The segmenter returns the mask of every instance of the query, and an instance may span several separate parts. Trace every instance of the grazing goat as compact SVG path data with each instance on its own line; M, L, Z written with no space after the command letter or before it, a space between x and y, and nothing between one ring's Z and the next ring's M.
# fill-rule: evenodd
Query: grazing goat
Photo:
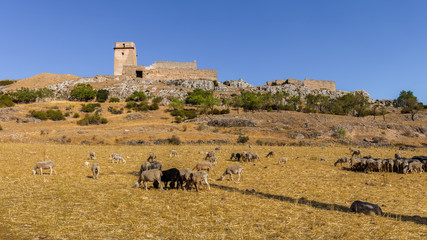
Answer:
M212 170L213 172L212 164L209 162L203 162L196 164L196 166L191 170L195 171L194 170L198 171L205 170L207 171Z
M220 146L219 146L215 148L215 151L220 151L221 152L222 151L222 147Z
M140 170L138 174L139 175L144 171L152 169L155 169L162 170L162 164L158 162L154 161L152 162L145 162L141 165Z
M411 162L407 165L407 169L409 169L405 172L420 173L424 172L423 165L420 161L416 160Z
M361 151L357 149L349 148L350 152L351 152L351 156L353 157L356 156L360 156L361 155Z
M349 161L350 160L346 157L342 157L344 158L339 158L334 164L334 166L337 166L337 164L341 164L339 165L342 166L342 163L348 163Z
M154 153L150 153L150 154L147 160L148 162L152 161L157 158L157 155Z
M163 171L162 172L161 180L164 184L164 188L167 188L168 184L169 181L170 183L170 187L171 189L175 188L175 182L178 182L177 187L178 189L178 186L183 184L181 179L180 176L180 172L178 169L174 168L173 168ZM158 182L154 182L153 185L156 188L158 188Z
M278 164L285 163L286 164L287 163L289 159L287 157L283 157L279 159Z
M96 160L96 156L94 151L89 151L89 159L92 160Z
M269 158L274 156L274 151L270 151L266 156L266 158Z
M98 176L100 171L100 167L98 163L94 163L91 168L93 175L93 179L98 179Z
M199 172L194 172L190 174L190 180L192 184L194 184L195 187L197 192L198 192L199 187L202 183L203 181L208 186L208 190L210 190L210 186L207 180L208 178L208 173L207 173L203 171L197 171Z
M206 156L204 160L207 160L215 156L215 151L209 151L206 155Z
M224 172L220 178L220 180L222 180L224 179L226 175L230 175L230 178L233 182L233 174L238 174L238 180L236 181L240 181L241 175L241 173L243 169L243 167L239 165L233 165L231 166L226 168L225 172Z
M54 168L54 162L50 160L48 161L40 162L36 163L36 164L33 170L32 171L33 175L37 174L37 171L35 170L39 169L40 173L41 176L43 174L41 169L50 169L50 175L52 175L53 171L56 175L56 172Z
M402 159L402 155L401 157L400 153L396 153L395 155L395 159Z
M126 161L120 154L114 153L111 155L112 161L113 164L115 161L116 159L118 164L119 163L120 163L121 160L123 163L126 163Z
M141 181L142 181L146 190L148 190L147 186L147 182L153 182L153 183L157 181L159 183L160 187L160 189L164 189L162 187L161 179L162 175L162 171L157 169L150 169L152 170L143 171L140 175L139 179L138 180L135 184L135 188L139 188L140 186Z
M172 155L174 157L179 157L178 152L175 150L170 150L170 152L169 156L171 159Z
M362 213L368 215L383 215L383 213L380 207L376 204L371 203L367 202L364 202L356 200L351 205L350 210L351 212Z
M241 155L242 154L234 152L231 154L230 161L237 160L235 161L240 161Z
M210 157L209 162L212 163L213 166L216 166L218 162L218 158L215 156L211 158Z
M178 181L177 187L178 189L181 185L181 189L184 190L183 182L184 183L186 184L186 189L189 189L191 184L190 174L194 172L193 171L189 169L182 169L184 170L179 170L180 174L181 181Z

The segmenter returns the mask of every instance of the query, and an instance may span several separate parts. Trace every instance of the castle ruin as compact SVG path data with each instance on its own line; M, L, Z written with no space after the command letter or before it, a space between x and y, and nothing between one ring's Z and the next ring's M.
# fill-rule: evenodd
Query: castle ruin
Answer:
M217 81L217 71L208 69L197 69L196 61L192 62L181 62L159 61L149 66L138 66L136 58L137 57L135 45L133 42L116 42L114 49L115 52L114 57L114 75L128 76L145 79L156 80L206 80Z

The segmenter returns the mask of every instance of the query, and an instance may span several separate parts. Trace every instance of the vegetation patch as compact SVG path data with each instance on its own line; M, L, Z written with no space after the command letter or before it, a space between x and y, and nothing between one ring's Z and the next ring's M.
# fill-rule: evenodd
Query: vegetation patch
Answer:
M50 109L46 111L37 111L33 110L29 112L32 117L42 120L46 120L51 119L49 120L56 121L65 120L65 116L63 114L60 110L54 110Z
M87 115L82 119L78 121L77 120L77 124L83 126L92 125L107 124L108 122L109 121L105 118L101 118L96 112L94 115Z

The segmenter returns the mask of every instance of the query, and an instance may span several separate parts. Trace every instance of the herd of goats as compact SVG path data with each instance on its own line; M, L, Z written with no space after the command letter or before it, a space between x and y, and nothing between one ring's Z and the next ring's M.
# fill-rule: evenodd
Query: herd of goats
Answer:
M179 170L175 168L162 171L162 163L155 161L157 157L155 153L150 153L147 161L142 164L138 173L139 178L134 187L139 188L142 182L145 189L148 190L147 183L152 181L154 188L158 188L163 189L162 182L166 189L169 183L169 189L177 188L175 189L190 190L194 187L197 192L200 187L204 183L210 191L210 186L208 182L208 172L213 170L218 161L214 151L205 152L201 151L199 154L206 154L203 162L197 163L193 170L187 169ZM334 166L341 165L344 163L348 164L349 169L356 171L363 171L367 172L378 171L385 171L401 173L418 173L427 172L427 156L415 156L409 159L403 157L398 153L395 154L395 159L378 159L370 155L362 157L361 151L356 149L350 148L351 158L346 157L340 158L334 163ZM350 211L358 213L383 215L381 208L376 204L358 201L354 201L350 207ZM231 161L248 162L260 161L259 155L255 153L247 152L238 153L233 151L230 158ZM237 173L239 182L243 168L240 164L228 166L218 180L223 180L228 174L233 181L233 175ZM33 174L37 174L37 170L43 175L43 169L50 169L50 174L54 173L54 161L46 161L42 162L38 162L33 170ZM113 153L110 158L113 163L126 163L126 160L119 154ZM100 171L100 164L94 163L91 168L94 179L98 179ZM170 158L179 156L177 150L170 150ZM96 160L95 152L89 151L89 160ZM283 157L279 159L278 164L289 162L287 157ZM265 158L269 158L274 156L274 152L270 151ZM221 146L214 149L221 151ZM87 167L89 162L84 162Z
M427 156L415 156L411 158L406 158L402 157L400 153L395 153L395 159L385 159L375 158L371 155L367 155L362 157L361 151L356 149L350 148L350 150L352 157L350 158L346 157L340 158L333 164L336 166L340 163L341 167L343 163L346 163L351 170L356 171L363 171L367 173L376 171L379 172L393 172L406 174L409 173L420 173L427 172Z

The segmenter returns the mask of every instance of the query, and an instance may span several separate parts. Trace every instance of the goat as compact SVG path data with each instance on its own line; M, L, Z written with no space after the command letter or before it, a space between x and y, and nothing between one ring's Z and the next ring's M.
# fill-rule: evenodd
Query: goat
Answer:
M417 173L421 173L424 172L423 165L420 161L416 160L411 162L408 165L408 170L407 172Z
M289 159L287 157L283 157L279 159L278 164L285 163L286 164L287 163Z
M41 176L43 174L41 169L50 169L50 175L52 175L53 171L56 175L56 172L54 168L54 162L50 160L48 161L40 162L36 163L36 164L33 170L32 171L33 175L34 175L38 172L35 170L39 169L40 173Z
M204 160L207 160L215 156L215 151L209 151L206 155Z
M162 170L162 164L158 162L154 161L152 162L145 162L141 165L140 170L138 175L139 175L144 171L152 169L155 169Z
M157 158L157 155L154 153L150 153L150 154L147 160L148 162L152 161Z
M334 166L338 166L336 165L339 164L342 166L342 163L348 163L349 159L346 157L342 157L344 158L339 158L334 164Z
M93 174L93 178L96 179L98 179L98 176L100 171L100 167L98 163L94 163L91 168Z
M215 151L220 151L221 152L222 151L222 147L220 146L219 146L215 148Z
M352 158L354 156L360 156L361 155L361 151L357 149L349 148L349 149L351 153Z
M142 181L146 190L148 190L147 186L147 182L153 182L153 183L157 181L159 183L161 191L162 190L163 190L161 181L162 171L157 169L150 169L152 170L143 171L140 175L139 179L138 180L135 184L135 188L139 188L140 186L141 181Z
M351 212L362 213L368 215L383 215L383 213L380 207L376 204L371 203L367 202L364 202L356 200L351 205L350 210Z
M170 150L170 152L169 156L171 159L172 155L174 157L179 157L178 152L175 150Z
M96 160L96 156L94 151L89 151L89 159L92 160Z
M183 184L181 179L180 176L180 172L178 169L174 168L173 168L163 171L162 172L161 180L164 184L164 188L167 188L168 182L172 182L170 183L170 187L171 189L175 188L175 182L178 182L177 187L178 189L178 186ZM156 189L158 186L158 182L154 182L153 185Z
M239 165L233 165L231 166L226 168L225 172L224 172L220 178L220 180L222 180L224 179L226 175L230 175L231 180L233 181L233 174L238 174L238 180L236 181L240 181L241 175L241 173L243 169L243 167Z
M213 172L212 164L209 162L203 162L196 164L196 165L192 170L192 171L196 170L197 171L205 170L207 171L212 170Z
M120 154L114 153L111 155L112 161L113 164L115 161L116 159L118 164L119 163L120 163L121 160L123 163L126 163L126 161Z
M266 158L269 158L274 156L274 151L270 151L266 156Z
M203 181L204 182L205 182L208 187L208 190L210 190L210 186L207 180L208 178L208 173L207 173L203 171L197 171L199 172L194 172L190 174L190 180L192 184L194 184L195 187L197 192L198 192L199 187Z
M177 187L178 189L181 185L181 189L184 190L183 182L184 183L186 184L186 189L189 189L191 184L190 174L194 172L193 171L189 169L182 169L184 170L179 170L181 181L178 181Z
M218 158L215 156L211 157L209 160L209 162L212 163L213 166L216 166L218 162Z
M231 154L230 161L237 160L235 161L240 161L241 155L242 154L234 152Z

